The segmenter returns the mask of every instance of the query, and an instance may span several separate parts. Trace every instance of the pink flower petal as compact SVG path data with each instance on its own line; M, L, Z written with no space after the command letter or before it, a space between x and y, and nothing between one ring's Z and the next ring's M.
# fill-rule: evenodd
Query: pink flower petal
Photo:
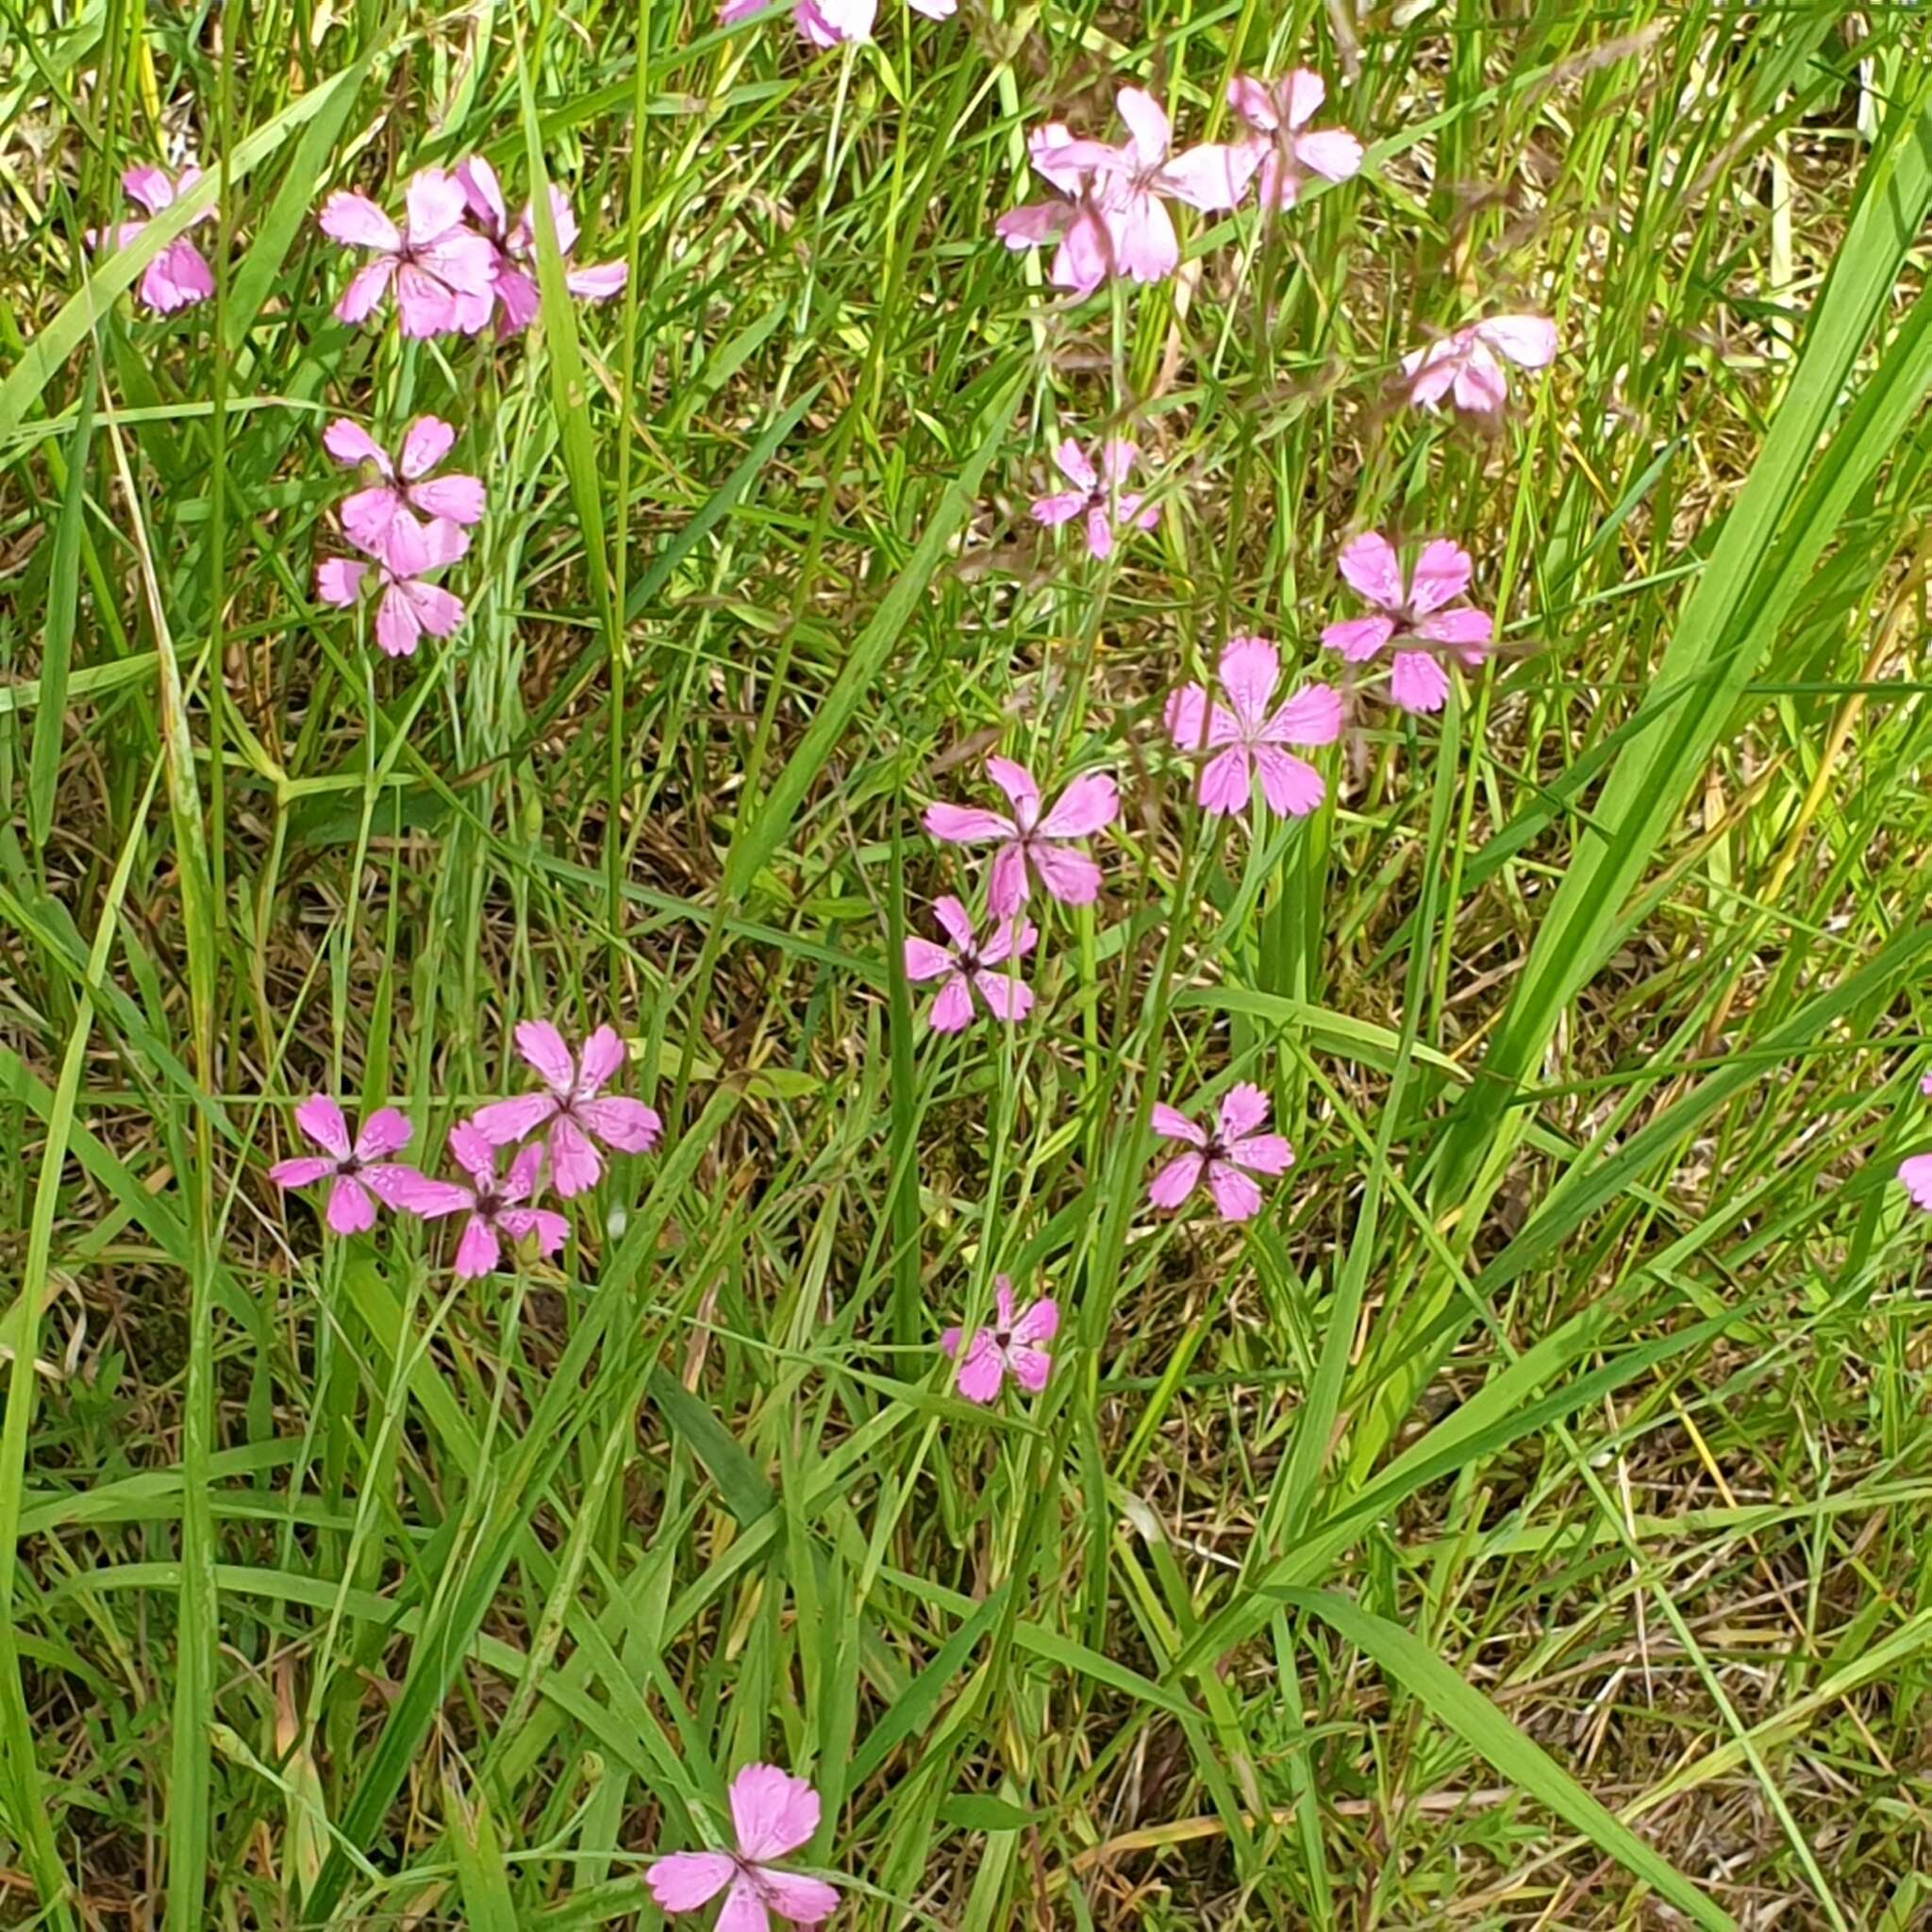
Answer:
M498 1147L520 1141L542 1127L558 1110L558 1102L552 1094L545 1092L523 1095L482 1106L471 1118L470 1124L487 1147Z
M368 566L359 560L340 558L325 559L316 567L316 594L321 601L339 608L347 608L356 602Z
M1157 1207L1172 1208L1180 1205L1193 1190L1199 1179L1204 1161L1200 1153L1191 1153L1178 1157L1166 1164L1158 1172L1148 1189L1148 1199Z
M404 262L396 272L396 297L399 330L405 338L421 340L457 331L458 322L454 291L413 260Z
M1039 246L1060 238L1066 231L1075 212L1069 204L1062 202L1043 202L1024 205L1002 213L994 222L994 234L1010 250L1017 251Z
M1932 1155L1921 1155L1907 1158L1898 1166L1897 1174L1917 1207L1932 1211Z
M1324 646L1337 651L1348 661L1357 663L1368 661L1387 644L1397 629L1395 620L1383 614L1334 623L1324 629L1321 635Z
M1390 693L1395 704L1407 712L1425 715L1442 709L1450 685L1446 671L1439 659L1430 653L1396 651L1391 661Z
M1261 725L1279 676L1279 658L1274 644L1259 637L1238 637L1230 640L1222 651L1217 664L1217 680L1245 735L1253 735Z
M1270 1109L1269 1098L1260 1088L1251 1083L1241 1083L1231 1088L1221 1101L1217 1118L1220 1136L1224 1142L1248 1135L1266 1119Z
M392 582L384 592L378 606L375 628L376 641L381 650L391 658L411 656L417 648L423 627L412 600L407 593L407 586Z
M140 287L140 299L148 308L159 313L173 313L210 297L215 290L212 271L193 243L182 237L168 245L145 270Z
M922 822L929 835L945 841L967 843L1013 838L1016 828L1011 820L992 811L937 803L926 809Z
M1158 190L1201 210L1215 211L1234 208L1245 192L1261 162L1262 151L1246 143L1206 143L1174 156L1162 166L1157 177Z
M1458 654L1467 661L1480 662L1483 653L1481 647L1492 641L1493 624L1490 613L1466 605L1432 613L1415 625L1415 634L1431 641L1462 647Z
M1340 693L1324 684L1310 684L1300 689L1277 709L1265 724L1264 735L1270 742L1297 744L1304 747L1329 744L1340 737L1344 720L1344 708Z
M1061 846L1043 844L1033 847L1032 859L1045 891L1064 905L1082 906L1094 902L1102 886L1101 867L1086 853Z
M352 325L361 323L375 309L394 275L397 264L393 257L386 256L361 269L352 277L333 312L337 319Z
M1292 1164L1294 1158L1291 1146L1285 1137L1273 1133L1252 1135L1234 1141L1228 1148L1229 1159L1240 1167L1271 1175L1285 1172Z
M987 774L1007 796L1014 808L1014 816L1021 830L1028 830L1038 824L1040 794L1036 782L1027 768L1013 760L995 755L987 759Z
M908 978L916 983L923 983L953 972L956 966L955 953L949 948L921 938L908 936L904 942L903 958Z
M1449 540L1436 539L1424 545L1408 586L1407 606L1412 615L1424 616L1466 592L1473 574L1473 562L1467 551Z
M1257 1212L1261 1205L1261 1193L1257 1184L1240 1170L1223 1161L1209 1161L1207 1185L1223 1218L1230 1222L1244 1222Z
M1354 177L1359 171L1365 153L1361 141L1346 129L1331 128L1306 132L1295 136L1291 143L1294 159L1305 169L1333 183Z
M838 1907L841 1895L832 1886L824 1880L769 1866L760 1866L757 1876L766 1905L781 1918L800 1926L816 1926L831 1916Z
M455 474L420 482L409 489L408 499L424 515L459 526L477 523L484 515L487 500L486 489L480 478L465 475Z
M354 1151L357 1158L364 1161L376 1160L404 1147L409 1141L412 1129L409 1121L394 1108L381 1108L370 1114L356 1138Z
M297 1157L275 1164L269 1169L269 1179L286 1191L306 1187L336 1172L337 1160L326 1157Z
M1262 133L1273 133L1281 123L1274 88L1251 76L1236 75L1228 84L1225 96L1228 106L1252 127Z
M304 1135L338 1160L348 1159L352 1147L347 1123L339 1105L330 1097L318 1093L297 1105L293 1110L293 1121Z
M622 293L627 282L628 265L620 259L571 269L565 276L567 291L580 300L599 302L612 299Z
M326 236L347 245L375 249L392 255L402 248L402 236L390 217L373 201L354 192L337 192L327 198L318 217L318 225Z
M986 942L979 949L979 957L983 964L996 966L1016 956L1024 958L1038 941L1038 929L1029 921L1010 920L995 926Z
M473 1214L464 1224L453 1262L453 1273L458 1279L476 1279L495 1272L500 1258L500 1241L495 1228L479 1215Z
M553 1184L558 1196L569 1199L595 1186L602 1174L603 1162L598 1150L571 1116L560 1114L552 1121L547 1139Z
M818 1829L821 1813L820 1798L810 1784L769 1764L751 1764L739 1771L727 1792L740 1857L758 1864L790 1855L808 1841Z
M500 237L506 232L508 221L508 206L492 165L479 154L459 162L453 172L463 192L467 208L488 232Z
M1079 514L1087 506L1088 499L1085 491L1070 491L1063 493L1040 497L1030 503L1029 511L1034 520L1049 527L1060 525Z
M479 1183L494 1181L498 1141L484 1125L484 1115L496 1109L485 1108L467 1120L456 1123L449 1131L447 1144L451 1157L460 1168Z
M956 949L964 949L972 944L974 933L972 921L963 904L954 895L944 894L935 899L933 908L936 921L948 937Z
M1109 773L1098 772L1079 775L1069 783L1055 805L1038 825L1041 836L1062 840L1091 836L1113 822L1119 812L1117 782Z
M1513 314L1490 318L1474 325L1474 333L1492 349L1527 370L1540 370L1554 360L1558 344L1555 324L1547 318L1529 314Z
M1149 93L1140 88L1124 87L1116 92L1116 110L1128 128L1135 160L1143 168L1157 167L1167 155L1171 140L1171 128L1168 117L1158 102Z
M947 1034L959 1032L972 1021L974 1009L971 990L963 974L955 971L939 991L928 1013L928 1025L933 1031Z
M1256 745L1253 755L1268 809L1283 817L1306 817L1318 808L1325 793L1324 780L1312 765L1273 744Z
M661 1118L654 1108L631 1097L612 1095L579 1102L575 1110L587 1128L608 1146L625 1153L645 1153L655 1146L661 1132Z
M1084 296L1098 288L1114 267L1114 246L1110 230L1097 208L1082 204L1066 217L1061 241L1049 270L1050 285Z
M346 1235L365 1231L374 1226L375 1219L375 1202L356 1176L339 1174L329 1191L325 1214L326 1224L338 1234Z
M463 185L456 176L437 168L425 168L412 176L405 189L408 238L411 246L419 250L430 246L461 223L467 207Z
M510 1241L519 1244L533 1240L538 1255L546 1257L560 1251L568 1240L569 1223L564 1216L552 1210L519 1208L506 1208L498 1212L498 1225Z
M974 982L991 1014L1002 1021L1016 1022L1024 1018L1034 1006L1035 994L1024 983L997 972L983 970L974 974Z
M125 192L151 214L158 214L175 199L175 186L166 172L158 167L137 164L126 169L122 175L122 185Z
M1165 206L1149 192L1132 192L1120 206L1103 206L1101 213L1118 272L1138 282L1149 284L1167 278L1179 264L1178 238Z
M1059 1317L1057 1302L1050 1297L1041 1297L1028 1307L1012 1325L1011 1331L1014 1341L1024 1343L1038 1343L1052 1340L1058 1332Z
M628 1054L621 1033L608 1023L598 1026L586 1040L578 1058L575 1075L576 1091L591 1095L600 1091L627 1063Z
M1114 547L1114 532L1112 524L1106 509L1097 505L1089 508L1086 520L1086 541L1090 555L1100 561L1111 556Z
M990 911L998 919L1009 918L1024 905L1031 890L1024 847L1015 841L1002 845L995 854L989 874L988 901Z
M1502 367L1480 341L1473 341L1467 349L1453 380L1453 396L1457 407L1474 414L1495 414L1503 408L1507 397L1507 378Z
M1045 1387L1050 1374L1052 1358L1048 1352L1016 1341L1007 1351L1007 1365L1021 1388L1030 1393L1038 1393Z
M449 424L432 415L425 414L412 420L405 430L397 466L404 480L412 482L423 478L447 456L456 440L456 431Z
M738 1867L729 1854L710 1852L684 1852L657 1858L646 1868L645 1878L656 1904L666 1912L691 1911L707 1904L731 1882Z
M1207 1137L1203 1129L1176 1109L1165 1104L1158 1103L1152 1108L1150 1123L1154 1131L1163 1138L1180 1141L1197 1148L1205 1146Z
M363 1169L362 1177L370 1189L387 1207L425 1220L440 1218L473 1207L475 1196L471 1191L455 1183L428 1177L408 1164L383 1163Z
M385 475L391 474L391 466L386 454L360 425L347 419L338 419L326 427L322 439L325 449L338 461L348 466L369 462Z
M1006 1373L1006 1362L990 1331L983 1328L976 1332L956 1374L956 1386L966 1399L984 1404L991 1403L997 1397Z
M1211 759L1203 767L1197 785L1197 800L1205 811L1217 815L1238 814L1246 808L1250 795L1250 752L1248 747L1237 743Z
M1405 588L1400 561L1392 546L1377 532L1365 532L1349 541L1338 556L1338 567L1342 578L1366 601L1391 613L1401 608L1405 599Z

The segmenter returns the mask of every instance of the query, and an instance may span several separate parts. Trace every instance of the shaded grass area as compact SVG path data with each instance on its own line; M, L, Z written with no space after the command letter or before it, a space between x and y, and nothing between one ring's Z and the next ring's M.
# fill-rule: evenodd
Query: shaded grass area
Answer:
M806 1861L841 1876L853 1925L1913 1924L1925 1909L1924 1240L1891 1172L1924 1144L1926 383L1932 67L1912 8L1432 8L891 12L873 46L808 56L782 13L734 32L666 7L168 16L114 4L7 16L0 149L0 1256L8 1288L0 1568L0 1919L61 1924L651 1924L641 1860L707 1838L733 1770L760 1757L812 1777L826 1803ZM665 1146L616 1164L559 1264L458 1285L438 1234L336 1241L263 1179L308 1091L404 1107L425 1151L472 1103L522 1086L510 1026L620 1024ZM1466 542L1512 652L1424 721L1361 692L1319 814L1287 829L1203 822L1158 726L1164 695L1250 629L1319 675L1339 543L1362 526ZM1224 81L1318 65L1369 166L1283 222L1197 218L1175 283L1068 306L990 234L1027 192L1023 131L1049 117L1101 131L1122 74L1159 91L1190 140L1224 133ZM558 180L631 289L500 348L337 325L345 261L312 227L319 196L483 151L513 185ZM1109 767L1124 795L1097 906L1047 918L1027 1026L937 1040L894 968L902 927L964 876L916 824L1000 746L1047 774ZM318 437L341 408L447 414L489 491L458 638L394 663L311 591L341 483ZM221 181L216 301L170 325L138 316L82 258L125 164L192 148ZM1241 1080L1262 1083L1299 1158L1246 1228L1148 1210L1146 1112ZM1565 348L1492 436L1399 407L1399 355L1480 312L1550 312ZM1134 437L1163 521L1099 566L1027 518L1055 441ZM996 1272L1060 1300L1057 1373L1038 1403L980 1412L951 1392L938 1332L987 1309Z

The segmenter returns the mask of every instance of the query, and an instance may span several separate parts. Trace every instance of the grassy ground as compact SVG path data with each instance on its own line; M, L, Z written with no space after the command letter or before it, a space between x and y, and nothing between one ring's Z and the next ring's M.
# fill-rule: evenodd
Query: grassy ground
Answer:
M97 1926L650 1926L643 1860L710 1836L731 1772L762 1757L813 1779L826 1805L805 1860L841 1880L849 1926L1914 1926L1932 1914L1932 1463L1920 1291L1925 1238L1891 1172L1925 1141L1927 701L1932 59L1914 7L1572 5L1023 7L970 0L944 25L888 6L872 46L812 56L782 15L725 32L687 5L175 8L7 0L0 73L0 1263L8 1303L0 1475L0 1923ZM264 1179L309 1091L405 1107L425 1154L471 1103L524 1086L511 1024L621 1025L665 1144L616 1163L558 1262L458 1284L441 1232L337 1240ZM1245 629L1313 669L1342 537L1370 525L1459 537L1513 641L1436 721L1358 705L1320 814L1285 830L1204 823L1158 728L1164 694ZM1053 116L1103 132L1116 75L1157 88L1190 140L1223 128L1224 79L1316 64L1369 166L1285 222L1196 218L1178 282L1068 305L990 234L1026 182L1023 129ZM483 151L521 195L538 164L575 196L589 259L627 256L630 292L500 349L334 323L346 260L312 225L322 193ZM903 925L966 874L917 824L931 798L974 799L993 744L1048 773L1111 768L1124 798L1097 906L1046 918L1033 1021L941 1041L895 966ZM310 589L341 484L318 433L341 406L449 415L490 490L458 639L392 663ZM189 150L225 174L213 303L160 323L80 271L125 165ZM1300 1158L1245 1228L1147 1208L1153 1101L1192 1105L1236 1077L1262 1083ZM1402 351L1500 308L1554 314L1564 350L1491 437L1392 401ZM1135 436L1165 515L1102 567L1026 517L1060 434ZM1064 1311L1047 1392L986 1413L953 1393L938 1330L987 1308L996 1271Z

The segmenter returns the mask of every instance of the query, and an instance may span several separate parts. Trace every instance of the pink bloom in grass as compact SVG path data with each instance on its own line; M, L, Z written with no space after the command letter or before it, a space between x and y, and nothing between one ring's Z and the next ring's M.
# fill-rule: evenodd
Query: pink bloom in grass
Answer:
M535 1142L520 1150L504 1174L496 1173L497 1149L472 1120L458 1123L451 1128L447 1144L452 1158L467 1177L467 1183L426 1180L408 1209L426 1221L464 1211L468 1215L455 1254L452 1272L459 1279L478 1278L496 1271L505 1241L512 1246L533 1236L538 1253L545 1257L562 1249L570 1228L562 1214L527 1206L537 1187L543 1151Z
M1320 772L1282 746L1320 747L1337 740L1342 725L1342 705L1338 693L1325 685L1308 684L1278 706L1273 704L1280 668L1275 646L1259 637L1235 637L1224 645L1217 665L1216 683L1226 703L1212 703L1200 684L1191 683L1172 693L1163 718L1174 748L1185 753L1213 751L1198 776L1197 798L1206 812L1224 815L1243 811L1251 796L1251 774L1258 774L1266 807L1279 816L1307 816L1322 803L1325 787Z
M604 1165L595 1141L625 1153L645 1152L655 1145L661 1131L660 1115L639 1100L601 1092L623 1066L627 1053L617 1029L606 1024L591 1033L575 1058L557 1028L546 1021L520 1022L513 1036L519 1053L543 1082L546 1091L486 1105L472 1117L474 1125L490 1144L504 1145L544 1132L550 1156L552 1182L559 1195L569 1199L597 1184Z
M406 220L401 228L374 202L359 194L341 191L327 197L318 220L323 232L342 244L375 251L376 258L354 275L333 311L339 320L354 325L366 320L393 283L400 330L405 337L425 338L450 332L475 334L489 322L493 301L492 277L495 251L490 240L462 225L467 202L457 176L439 169L424 169L413 176L405 190Z
M537 314L541 297L535 273L534 216L529 203L512 225L497 175L488 160L477 155L459 163L454 172L472 217L477 222L492 249L492 279L497 308L496 330L501 338L524 329ZM627 278L627 264L613 261L581 268L572 267L568 260L580 231L567 194L553 184L548 192L559 254L564 258L566 288L579 299L602 301L621 293Z
M1039 932L1031 923L1013 920L998 924L984 943L975 941L971 919L958 898L946 894L934 901L935 917L952 943L946 945L910 936L904 941L904 963L908 978L917 982L944 978L927 1017L932 1030L950 1034L963 1029L973 1018L974 989L994 1017L1009 1021L1021 1020L1033 1007L1035 996L1030 989L1003 968L1008 960L1024 957L1036 943Z
M1239 75L1228 84L1226 101L1255 132L1254 145L1260 156L1258 199L1263 210L1280 211L1294 207L1303 185L1312 176L1338 183L1357 174L1363 158L1362 143L1345 128L1312 129L1306 126L1325 99L1325 85L1319 74L1298 68L1277 81L1268 82Z
M137 291L139 302L156 313L170 314L211 297L215 280L209 264L185 234L165 247L144 270ZM125 170L121 180L125 193L152 216L158 215L198 185L203 172L191 164L175 176L156 166L135 166ZM129 247L149 224L142 219L117 223L104 236L116 250ZM191 227L216 219L212 206L192 219ZM99 247L104 238L100 231L89 230L85 238L91 247Z
M386 1158L406 1146L412 1133L409 1122L398 1110L385 1107L371 1113L352 1143L344 1114L334 1100L317 1093L294 1108L293 1119L307 1139L325 1151L322 1157L297 1157L272 1166L269 1178L284 1190L301 1189L333 1176L325 1213L327 1225L338 1234L360 1233L375 1225L376 1202L415 1212L425 1189L435 1187L415 1169Z
M1121 491L1139 455L1135 443L1115 439L1102 446L1098 469L1074 440L1063 441L1055 450L1055 463L1075 489L1037 498L1031 503L1030 513L1041 525L1056 526L1084 514L1086 544L1091 555L1103 560L1112 553L1118 534L1132 528L1151 530L1158 526L1158 508L1142 508L1143 495Z
M420 518L441 518L458 525L475 525L485 512L486 491L481 479L463 474L430 475L454 444L456 430L433 415L415 418L405 430L399 454L393 460L359 425L344 418L328 425L322 441L328 453L345 466L366 466L383 480L350 495L340 506L341 522L350 540L373 557L387 557L392 528L400 520L422 531Z
M813 46L822 50L844 43L869 41L876 16L876 0L793 0L792 16L798 34ZM721 25L729 25L756 17L767 10L768 0L724 0L716 15Z
M1060 244L1049 277L1055 285L1086 293L1112 275L1146 284L1163 279L1178 266L1180 243L1165 202L1175 199L1203 211L1233 208L1261 163L1261 153L1250 143L1207 144L1172 154L1172 126L1160 104L1144 90L1128 87L1118 91L1115 104L1130 138L1118 145L1074 138L1060 124L1049 124L1028 140L1033 167L1065 198L1015 209L998 220L995 230L1013 249L1036 246L1053 239Z
M381 552L372 563L346 558L327 558L317 567L316 589L321 601L341 608L352 607L371 575L380 590L375 626L378 646L390 657L413 655L423 635L447 639L460 625L466 612L462 602L447 590L421 581L425 575L460 558L469 549L469 535L449 520L439 518L423 526L412 519L391 523Z
M1106 773L1089 773L1071 780L1056 805L1042 814L1040 791L1030 773L1016 762L995 756L987 760L987 773L1010 800L1013 815L939 803L927 808L923 823L931 836L948 842L972 843L1001 841L993 858L988 897L990 909L996 918L1008 919L1024 906L1030 891L1030 873L1035 871L1047 893L1063 903L1076 906L1092 903L1102 883L1099 865L1085 852L1069 849L1068 842L1088 837L1113 822L1119 810L1115 780Z
M1913 1201L1919 1208L1932 1212L1932 1153L1908 1158L1900 1164L1896 1174Z
M728 1789L736 1848L730 1852L681 1852L656 1858L645 1870L646 1882L658 1907L668 1913L696 1911L723 1891L727 1895L715 1924L720 1932L768 1932L772 1915L804 1927L820 1924L837 1909L840 1894L826 1882L774 1864L808 1841L819 1826L820 1797L808 1782L764 1763L741 1768Z
M1555 325L1549 319L1530 314L1511 314L1478 322L1405 356L1402 363L1410 400L1433 410L1446 394L1457 408L1479 415L1497 415L1507 399L1507 380L1503 361L1511 361L1527 370L1540 370L1552 363L1558 344Z
M1322 633L1323 642L1352 663L1363 663L1392 645L1390 694L1398 707L1414 714L1440 711L1449 691L1443 653L1452 653L1472 670L1482 663L1494 628L1491 614L1470 606L1452 603L1469 589L1474 564L1466 550L1441 538L1424 544L1407 580L1395 549L1383 536L1370 531L1345 544L1337 561L1342 577L1375 610L1373 615L1329 625Z
M953 1325L942 1333L941 1345L947 1356L958 1360L956 1382L960 1393L975 1403L990 1404L997 1398L1006 1378L1009 1374L1023 1390L1035 1394L1044 1388L1051 1369L1051 1355L1040 1344L1054 1339L1059 1323L1057 1302L1045 1296L1018 1310L1008 1276L995 1275L995 1318L992 1324L976 1329L961 1357L961 1328Z
M1278 1175L1291 1166L1294 1157L1289 1141L1279 1134L1257 1132L1269 1114L1269 1100L1258 1087L1245 1083L1232 1088L1222 1100L1215 1130L1208 1134L1170 1106L1156 1105L1151 1122L1157 1136L1184 1142L1192 1150L1171 1160L1158 1171L1148 1190L1148 1199L1161 1208L1178 1208L1197 1187L1205 1170L1208 1191L1223 1220L1238 1223L1252 1218L1261 1207L1262 1193L1251 1174Z

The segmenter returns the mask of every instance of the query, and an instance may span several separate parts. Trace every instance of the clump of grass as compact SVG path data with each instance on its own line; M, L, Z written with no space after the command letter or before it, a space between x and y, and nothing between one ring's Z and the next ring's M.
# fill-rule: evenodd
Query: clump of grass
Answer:
M787 1862L831 1877L855 1925L1906 1924L1923 1917L1927 1460L1917 1309L1924 1231L1894 1173L1923 1150L1928 433L1932 69L1911 8L1343 9L891 13L867 42L813 52L790 25L576 0L553 12L20 16L1 55L0 908L8 977L0 1025L0 1918L50 1924L655 1924L649 1861L731 1839L726 1790L758 1761L810 1781L821 1809ZM623 1030L622 1091L663 1116L651 1152L608 1143L558 1253L469 1279L433 1224L336 1237L268 1182L308 1093L406 1112L425 1168L455 1121L529 1087L514 1027ZM1069 299L993 224L1038 194L1024 133L1054 119L1103 140L1122 80L1150 89L1188 142L1231 139L1227 79L1317 66L1365 164L1283 217L1185 212L1176 275ZM1274 641L1284 686L1341 675L1321 629L1359 612L1335 558L1362 530L1464 544L1504 646L1414 716L1363 671L1308 815L1205 814L1166 707L1241 634ZM986 757L1119 782L1096 897L1033 901L1024 1023L934 1034L904 949L979 872L921 825L935 802L991 806ZM478 154L532 197L537 324L505 343L339 323L345 267L316 209ZM380 429L438 415L488 500L458 564L461 625L395 659L314 589L348 486L320 438L347 410ZM1203 1122L1251 1081L1296 1156L1249 1216L1151 1208L1157 1103ZM141 265L85 239L119 218L122 170L197 156L214 219L159 211L208 261L213 296L160 320L127 298ZM1560 355L1484 422L1404 407L1400 358L1481 316L1550 314ZM1107 558L1033 518L1058 442L1131 439L1155 528L1124 519ZM1054 1310L1050 1373L958 1374L1005 1331L995 1279ZM563 187L623 293L578 305L542 184Z

